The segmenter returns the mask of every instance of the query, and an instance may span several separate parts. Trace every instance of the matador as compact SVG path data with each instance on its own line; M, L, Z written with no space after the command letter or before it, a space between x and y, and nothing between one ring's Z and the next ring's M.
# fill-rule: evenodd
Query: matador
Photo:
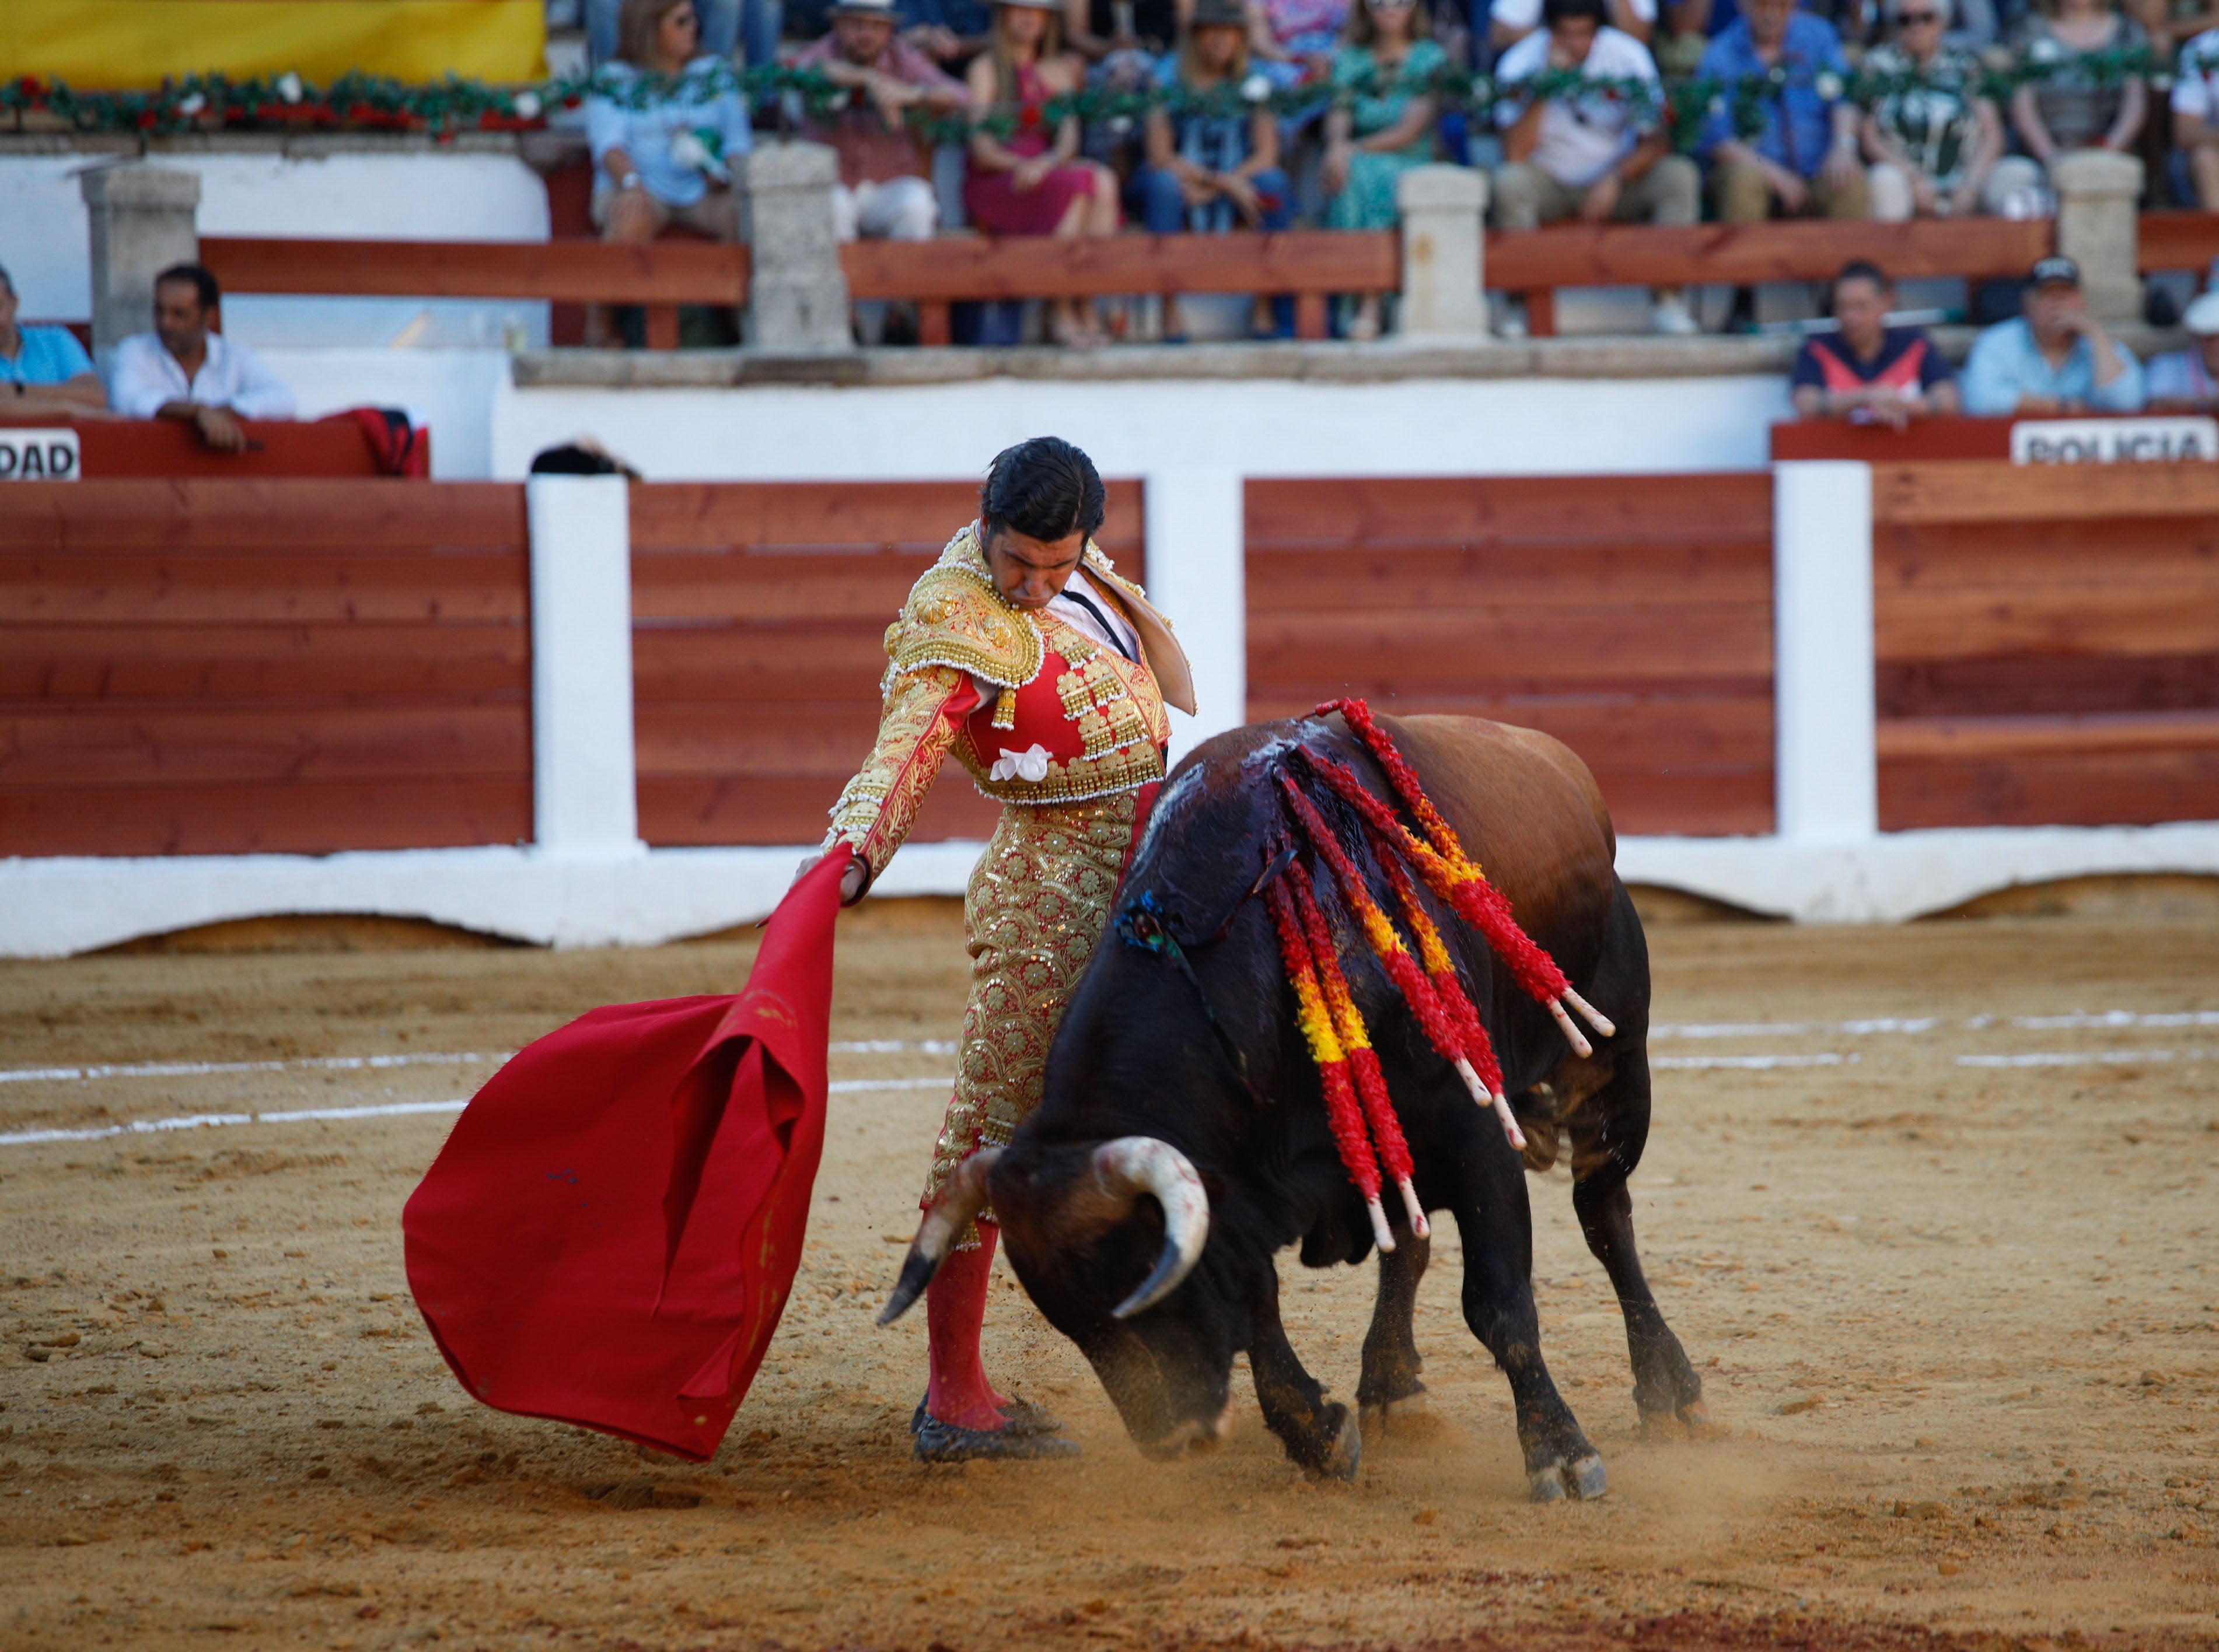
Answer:
M1060 1019L1102 934L1146 798L1165 773L1169 705L1193 712L1191 673L1169 625L1091 541L1103 517L1103 484L1085 454L1056 438L1035 438L998 455L982 491L979 519L959 531L915 586L886 636L881 723L873 754L836 803L824 850L852 853L842 897L858 900L902 843L944 761L951 753L1002 812L966 891L964 915L972 976L953 1095L934 1152L923 1198L929 1206L964 1158L985 1146L1004 1145L1040 1102L1047 1052ZM1000 1394L985 1377L979 1345L997 1228L989 1214L940 1270L929 1290L929 1385L911 1423L923 1460L1072 1455L1079 1449L1038 1406Z

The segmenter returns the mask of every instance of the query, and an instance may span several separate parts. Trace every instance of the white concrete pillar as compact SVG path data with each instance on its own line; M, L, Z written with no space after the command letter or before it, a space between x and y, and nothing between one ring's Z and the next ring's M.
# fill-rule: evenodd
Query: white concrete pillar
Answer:
M839 181L837 153L826 145L787 141L759 144L743 159L735 177L741 189L742 235L750 246L751 264L746 334L749 344L768 349L821 351L854 348L848 293L835 227L832 191Z
M199 260L196 214L202 184L197 172L130 164L90 168L78 180L89 217L94 350L103 360L122 338L151 330L154 280L164 268Z
M1775 464L1774 560L1776 831L1785 838L1839 841L1869 838L1878 831L1871 465L1860 461L1811 461Z
M1399 334L1408 338L1456 338L1473 342L1489 341L1483 284L1483 223L1489 183L1487 173L1470 167L1426 165L1403 171L1397 183L1397 203L1401 219L1402 286L1397 322Z
M2050 181L2058 198L2057 251L2078 263L2089 311L2101 321L2135 321L2142 314L2143 285L2138 268L2138 204L2146 176L2143 163L2136 157L2108 150L2087 149L2060 156L2050 170Z
M644 852L637 835L627 481L621 476L532 475L527 481L531 618L535 840L541 851L578 856L628 855Z
M1151 600L1172 623L1193 668L1198 710L1193 720L1174 717L1173 760L1204 739L1246 722L1245 543L1245 506L1242 475L1231 469L1194 468L1150 471L1144 479L1144 511L1147 588Z

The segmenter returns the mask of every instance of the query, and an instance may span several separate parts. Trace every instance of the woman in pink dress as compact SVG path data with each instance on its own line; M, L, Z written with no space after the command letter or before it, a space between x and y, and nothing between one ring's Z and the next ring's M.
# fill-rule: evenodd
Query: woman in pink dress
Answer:
M995 235L1107 236L1116 233L1120 223L1116 177L1108 167L1077 158L1082 135L1077 116L1066 116L1051 128L1043 115L1048 100L1076 91L1084 82L1084 64L1061 50L1059 0L998 0L991 50L973 60L967 77L973 107L1015 114L1016 127L1004 138L980 127L971 135L964 201L972 225ZM1049 314L1051 333L1060 344L1096 345L1107 342L1088 301L1055 300Z

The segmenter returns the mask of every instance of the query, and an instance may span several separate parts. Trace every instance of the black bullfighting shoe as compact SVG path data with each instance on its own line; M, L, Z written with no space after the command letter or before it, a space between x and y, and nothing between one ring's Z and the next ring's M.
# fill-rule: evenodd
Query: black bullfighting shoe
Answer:
M993 1430L967 1429L937 1419L924 1412L915 1432L915 1455L921 1463L944 1463L975 1460L1013 1460L1077 1456L1082 1448L1075 1442L1048 1434L1020 1434L1013 1425Z
M1020 1437L1043 1436L1061 1433L1065 1428L1061 1422L1041 1407L1020 1397L1011 1397L1001 1409L1010 1432ZM914 1411L910 1424L910 1431L914 1437L920 1432L929 1419L927 1399L921 1399Z

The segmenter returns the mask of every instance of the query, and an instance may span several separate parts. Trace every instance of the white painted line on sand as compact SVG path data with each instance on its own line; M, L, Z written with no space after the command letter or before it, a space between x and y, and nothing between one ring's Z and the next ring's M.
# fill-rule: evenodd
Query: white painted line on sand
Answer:
M178 1062L0 1070L0 1084L35 1081L86 1081L121 1078L205 1076L267 1071L382 1070L419 1065L452 1065L507 1061L507 1054L420 1053L413 1053L227 1063Z
M1738 1037L1794 1036L1817 1033L1835 1033L1862 1037L1879 1034L1918 1034L1930 1031L1941 1023L1936 1017L1906 1018L1882 1017L1832 1022L1806 1023L1762 1022L1758 1023L1662 1024L1650 1028L1652 1039L1702 1039Z
M2016 1028L2040 1030L2076 1028L2219 1027L2219 1011L2163 1012L2146 1013L2115 1010L2103 1013L2013 1017L2011 1023Z
M1760 1071L1786 1068L1826 1067L1857 1064L1861 1059L1858 1053L1777 1053L1709 1057L1652 1057L1651 1068L1672 1070L1727 1069Z
M2091 1065L2128 1065L2180 1060L2197 1061L2207 1059L2207 1051L2198 1049L2179 1052L2164 1049L2091 1052L2042 1052L2011 1054L1962 1054L1955 1058L1956 1065L1980 1068L2019 1068L2061 1067Z

